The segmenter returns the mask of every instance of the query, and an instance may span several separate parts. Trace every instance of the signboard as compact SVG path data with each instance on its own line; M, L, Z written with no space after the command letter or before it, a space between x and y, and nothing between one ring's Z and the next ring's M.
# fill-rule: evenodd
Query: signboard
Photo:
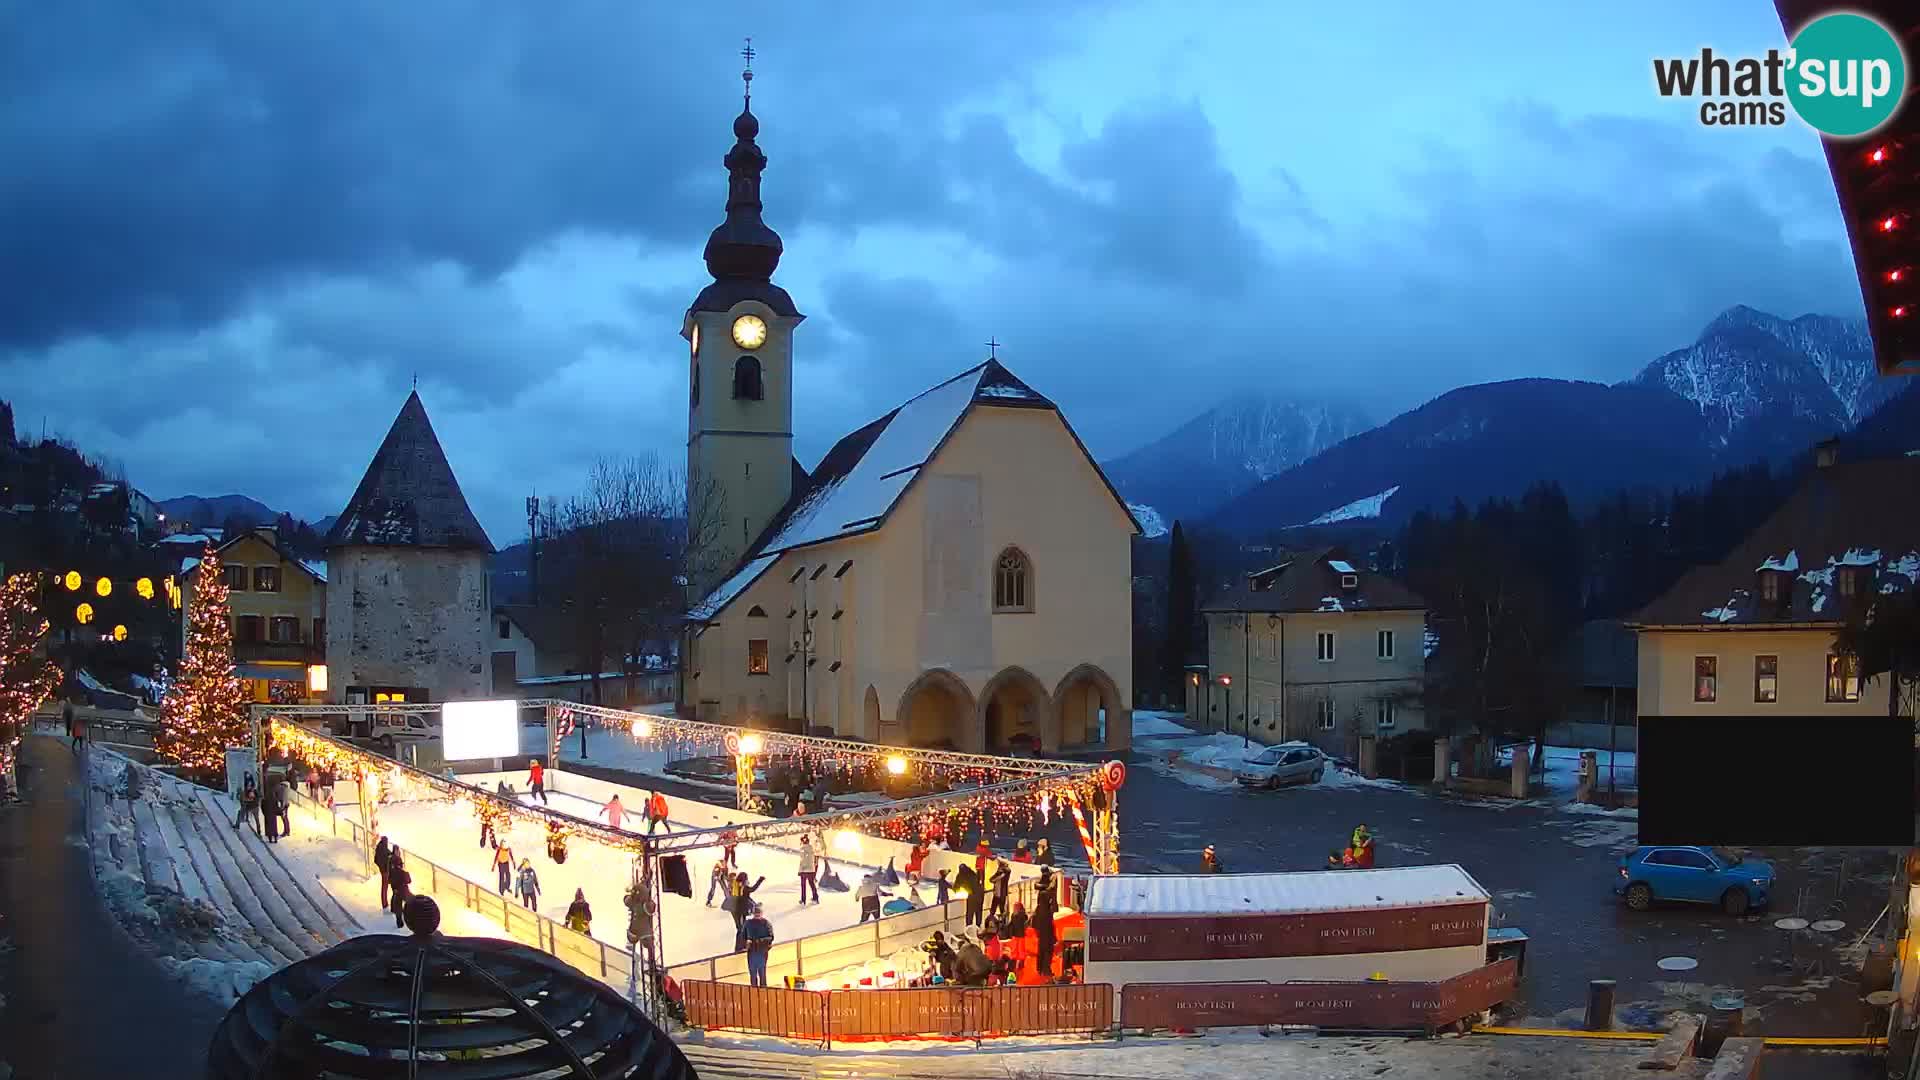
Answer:
M250 748L227 748L225 752L226 780L227 794L237 802L246 776L253 775L258 782L256 751Z
M1485 902L1412 908L1313 912L1299 914L1193 917L1088 916L1088 960L1095 962L1212 960L1341 955L1447 948L1482 944L1485 940L1487 907Z
M443 756L447 761L518 757L520 738L517 702L510 700L497 701L447 702L441 706Z

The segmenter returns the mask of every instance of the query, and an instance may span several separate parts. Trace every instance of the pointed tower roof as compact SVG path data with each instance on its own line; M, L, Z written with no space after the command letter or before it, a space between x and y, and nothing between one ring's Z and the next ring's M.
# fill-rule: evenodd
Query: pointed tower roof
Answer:
M732 126L737 141L723 160L730 176L725 220L711 232L703 256L714 281L699 294L691 308L696 311L726 311L745 298L760 301L780 315L796 317L800 315L786 291L770 281L783 252L782 238L762 220L761 178L768 159L758 146L759 120L751 113L752 50L750 38L743 52L748 64L742 75L746 87L742 110Z
M375 454L359 486L327 537L327 548L353 545L442 548L492 553L494 549L466 501L429 420L417 390L409 396Z

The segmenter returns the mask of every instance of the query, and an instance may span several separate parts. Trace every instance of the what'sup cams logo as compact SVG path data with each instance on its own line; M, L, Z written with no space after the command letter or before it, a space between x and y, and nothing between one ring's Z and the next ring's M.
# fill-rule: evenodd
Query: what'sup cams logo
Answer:
M1700 123L1710 126L1776 126L1785 124L1789 108L1809 125L1827 136L1846 138L1869 134L1890 120L1901 104L1907 81L1907 62L1898 39L1886 26L1871 17L1851 12L1834 12L1811 20L1793 36L1786 51L1771 49L1764 56L1728 58L1703 48L1698 56L1653 59L1655 85L1661 97L1698 98Z

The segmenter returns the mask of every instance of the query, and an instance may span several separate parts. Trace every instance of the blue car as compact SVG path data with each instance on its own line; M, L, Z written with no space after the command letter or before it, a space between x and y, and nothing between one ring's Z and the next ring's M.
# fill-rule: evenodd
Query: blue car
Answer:
M1717 905L1730 915L1738 916L1767 905L1776 879L1773 866L1765 861L1748 858L1724 848L1699 846L1645 846L1621 858L1614 890L1632 910L1645 911L1656 902L1674 901Z

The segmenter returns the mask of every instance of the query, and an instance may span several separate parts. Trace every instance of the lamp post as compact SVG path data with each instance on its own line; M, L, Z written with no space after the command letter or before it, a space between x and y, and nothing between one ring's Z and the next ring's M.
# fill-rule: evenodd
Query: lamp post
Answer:
M808 694L808 672L811 662L814 640L811 625L812 613L809 607L808 579L803 577L800 581L802 593L800 610L801 630L798 639L790 643L790 649L799 661L801 677L801 693L800 710L802 723L801 734L811 734L810 711L810 702Z
M1230 675L1223 674L1218 677L1219 685L1225 689L1225 713L1223 719L1228 726L1226 730L1230 731L1232 713L1231 708L1232 679Z

